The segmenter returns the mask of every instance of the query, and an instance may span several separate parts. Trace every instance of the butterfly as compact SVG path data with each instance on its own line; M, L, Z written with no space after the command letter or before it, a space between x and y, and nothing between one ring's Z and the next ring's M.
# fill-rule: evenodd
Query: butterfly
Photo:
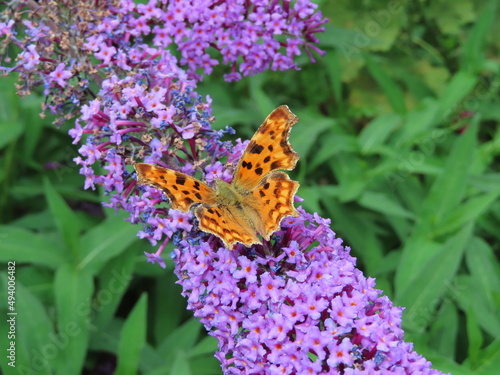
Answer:
M219 236L226 248L231 249L237 242L247 246L262 243L258 235L269 241L272 234L279 229L283 217L300 215L293 205L294 197L299 186L298 182L291 180L287 174L278 170L292 170L300 157L292 148L288 140L290 131L298 119L285 104L272 111L253 136L240 159L234 172L232 182L228 183L222 179L216 180L213 188L193 177L177 171L145 163L138 163L134 165L138 178L138 184L151 185L163 191L169 199L172 208L185 212L195 205L194 213L198 220L199 230Z

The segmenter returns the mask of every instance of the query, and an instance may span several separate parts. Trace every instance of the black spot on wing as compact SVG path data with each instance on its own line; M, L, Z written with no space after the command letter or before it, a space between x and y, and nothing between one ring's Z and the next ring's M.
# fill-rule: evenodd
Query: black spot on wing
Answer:
M252 163L250 162L243 161L242 163L242 167L245 168L250 169L248 170L252 169Z
M263 169L259 167L260 168L256 168L255 171L255 173L258 175L262 175L263 171Z
M271 163L271 169L278 169L281 165L282 164L278 161L275 161Z
M264 147L263 146L258 144L253 141L249 143L249 153L254 154L260 154L264 149Z
M180 174L176 173L176 184L180 185L184 185L186 181L186 177Z
M222 216L218 210L215 210L211 208L207 209L207 212L213 215L214 213L220 218Z
M270 156L267 156L263 161L264 163L268 163L270 160L271 159Z

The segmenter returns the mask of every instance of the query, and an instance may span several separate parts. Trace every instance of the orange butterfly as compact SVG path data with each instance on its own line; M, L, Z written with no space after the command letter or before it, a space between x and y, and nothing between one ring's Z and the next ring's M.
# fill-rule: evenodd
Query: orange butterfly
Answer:
M283 217L299 215L293 204L295 194L299 186L298 182L290 180L287 174L278 170L293 170L299 157L288 142L289 134L292 127L299 120L284 104L273 111L264 121L252 138L239 161L233 176L232 184L218 179L213 188L193 177L173 170L139 162L134 166L138 176L138 183L150 185L162 190L170 200L172 208L185 212L197 203L194 212L199 221L199 229L217 236L224 242L226 248L231 249L236 242L248 246L261 243L258 234L268 241L270 237L280 226Z

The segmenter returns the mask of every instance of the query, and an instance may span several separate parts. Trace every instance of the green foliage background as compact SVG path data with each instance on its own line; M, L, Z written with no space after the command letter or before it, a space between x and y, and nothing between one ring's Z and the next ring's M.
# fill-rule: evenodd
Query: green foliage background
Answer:
M416 350L434 363L435 368L455 374L497 374L500 363L500 273L499 260L500 218L500 137L498 9L497 1L448 0L426 1L317 1L330 22L320 40L326 56L313 65L302 55L300 71L270 72L229 85L216 74L200 84L199 92L212 96L217 128L233 124L239 137L248 138L271 110L285 103L301 118L292 133L291 142L302 158L292 176L301 182L300 194L305 208L332 219L332 228L350 247L365 275L377 278L377 286L397 305L406 306L403 323L407 340L415 343ZM65 128L55 129L50 120L37 116L42 98L36 95L19 99L14 92L14 77L0 80L0 251L1 315L5 320L7 309L7 261L16 261L17 369L6 366L5 349L9 347L5 323L0 324L1 369L4 374L105 374L100 369L116 367L116 374L221 374L218 362L212 357L217 344L187 312L169 262L166 271L145 262L143 251L152 251L149 244L136 238L137 229L112 211L102 208L103 193L83 190L83 179L71 159L77 155Z

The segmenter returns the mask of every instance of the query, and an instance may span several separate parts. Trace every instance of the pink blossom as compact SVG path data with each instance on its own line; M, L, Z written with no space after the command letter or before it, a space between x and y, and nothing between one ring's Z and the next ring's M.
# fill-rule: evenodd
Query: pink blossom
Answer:
M66 70L65 67L66 67L64 63L61 63L56 67L57 68L48 75L51 77L52 81L56 83L62 87L65 87L67 79L68 79L73 76L70 70Z
M31 45L27 47L27 51L22 52L20 55L20 59L24 62L23 67L27 70L33 70L33 69L39 62L39 54L38 54L36 49L36 45Z

